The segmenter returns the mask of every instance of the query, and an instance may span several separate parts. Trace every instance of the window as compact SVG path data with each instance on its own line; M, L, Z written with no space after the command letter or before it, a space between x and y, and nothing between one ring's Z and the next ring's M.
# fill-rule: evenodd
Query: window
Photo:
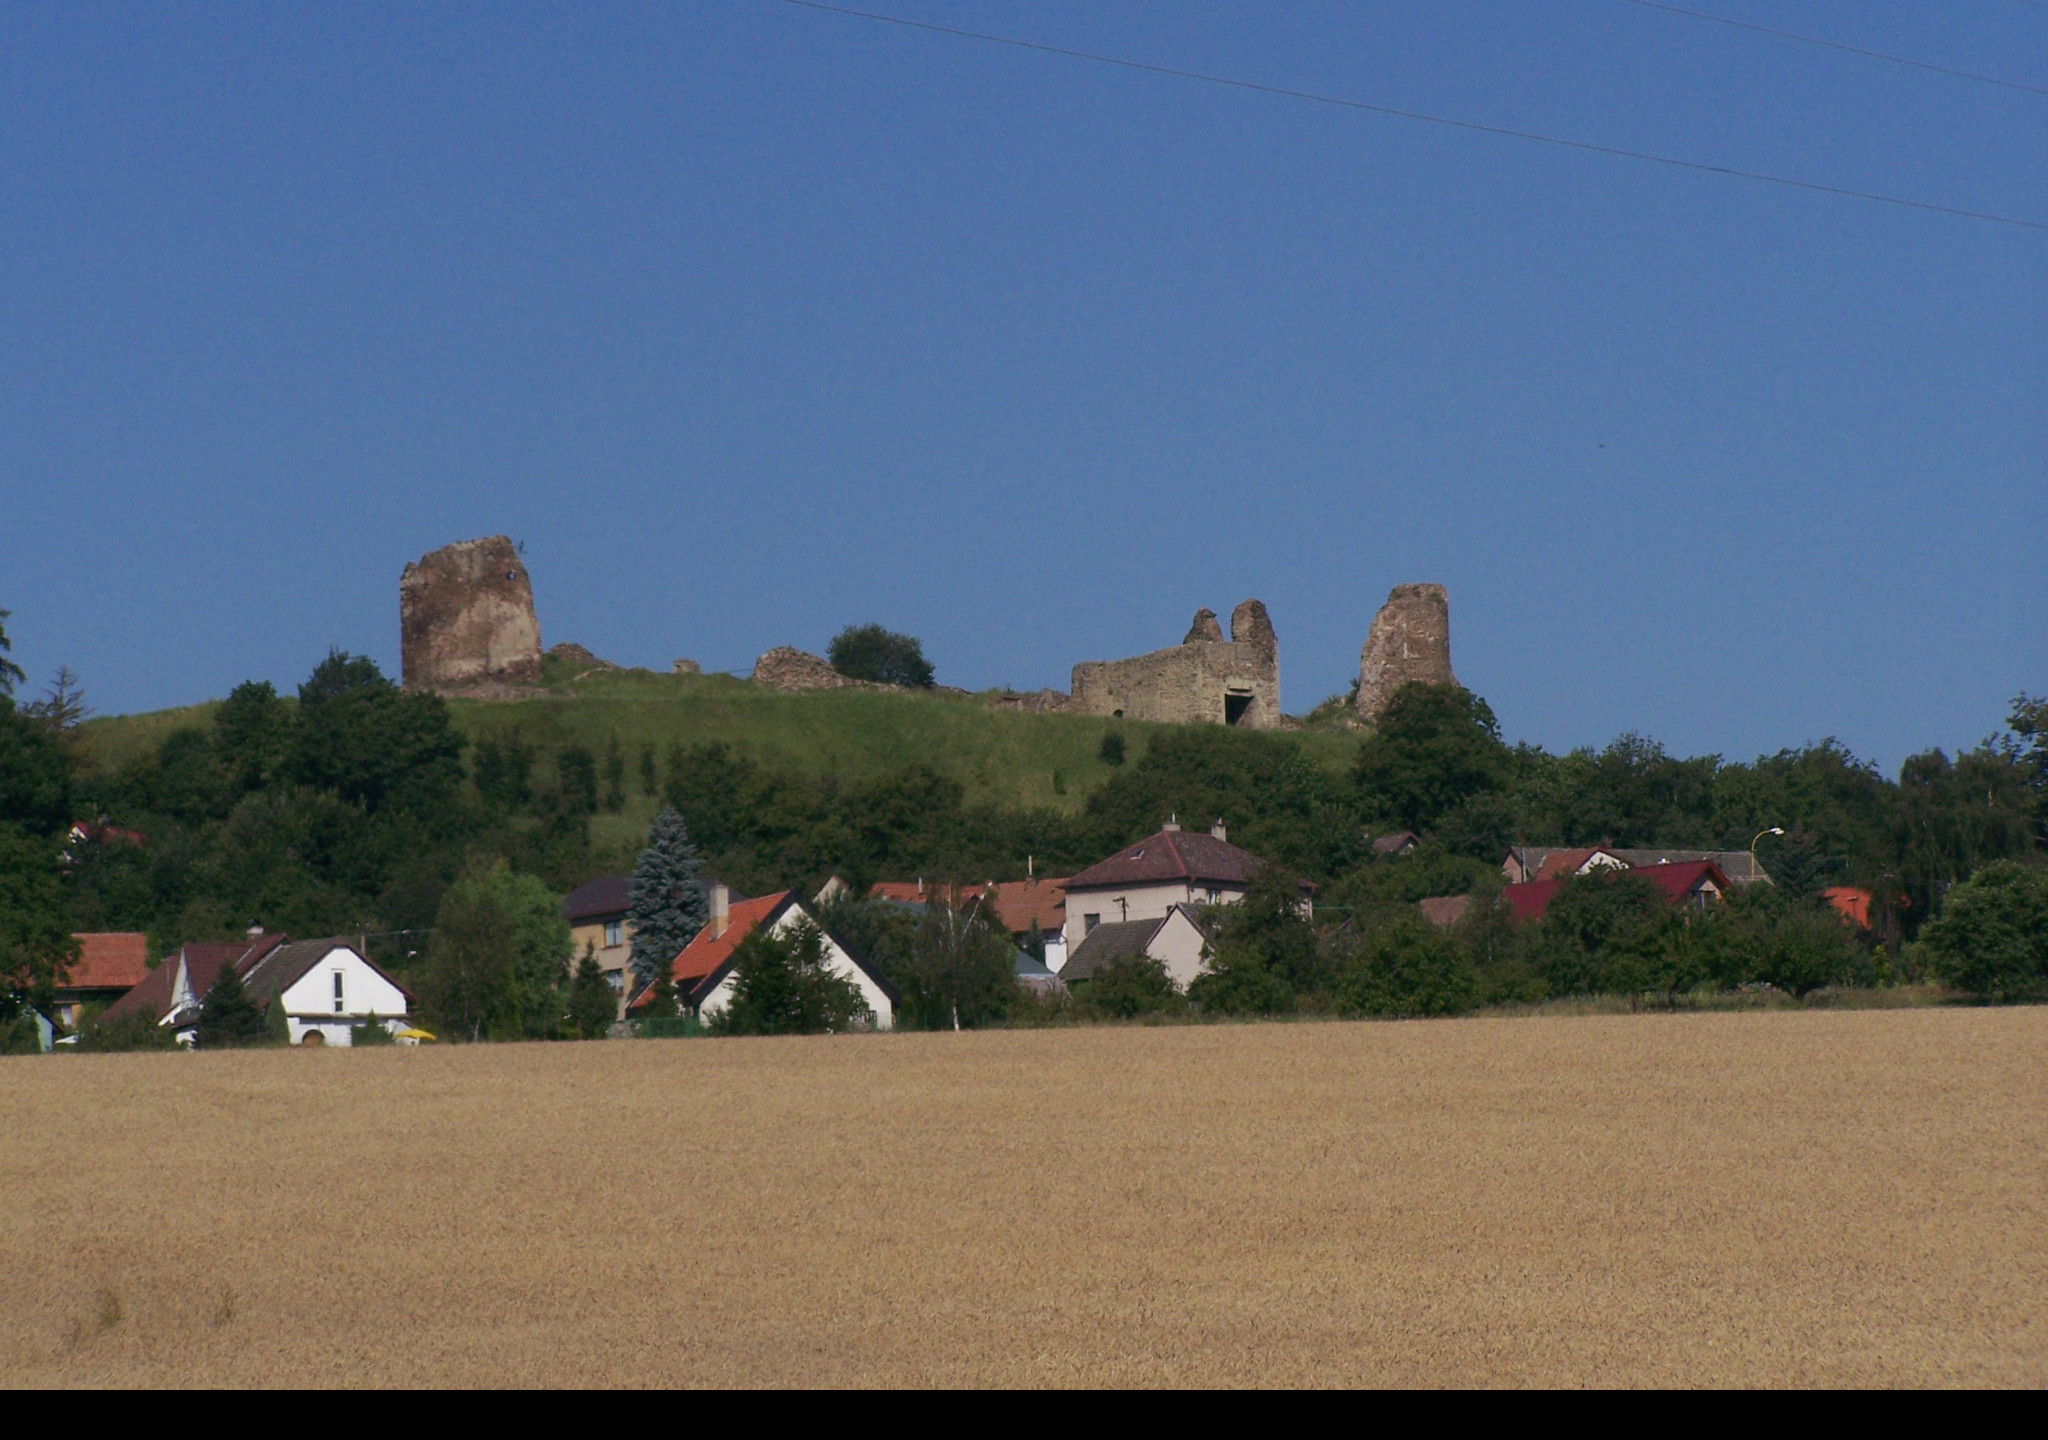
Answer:
M334 1012L339 1014L344 1012L344 976L342 971L338 970L332 973L333 1007Z
M622 944L622 921L612 920L604 923L604 944L606 948L616 948Z
M1092 931L1100 922L1100 913L1088 913L1083 915L1084 929L1084 935Z

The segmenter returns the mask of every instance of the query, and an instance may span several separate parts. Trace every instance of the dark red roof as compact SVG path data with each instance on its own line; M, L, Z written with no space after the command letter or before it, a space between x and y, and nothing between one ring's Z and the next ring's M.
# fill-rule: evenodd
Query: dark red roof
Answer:
M1260 858L1206 832L1165 829L1080 872L1065 883L1068 890L1189 880L1248 887L1267 866Z
M107 1010L109 1017L143 1011L160 1020L167 1015L174 996L181 959L189 977L188 984L193 997L204 1000L223 964L234 963L239 974L246 974L253 966L290 938L280 933L237 942L188 944L167 958Z
M1635 867L1621 873L1648 879L1659 888L1670 903L1680 904L1699 889L1703 881L1710 881L1724 895L1730 888L1730 881L1717 865L1710 861L1691 861L1672 864ZM1540 919L1567 879L1554 879L1507 885L1501 891L1514 919L1520 921Z

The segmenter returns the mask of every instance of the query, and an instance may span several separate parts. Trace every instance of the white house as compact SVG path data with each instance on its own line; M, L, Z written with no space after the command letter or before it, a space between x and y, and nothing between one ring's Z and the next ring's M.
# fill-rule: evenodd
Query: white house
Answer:
M406 991L347 942L339 939L324 939L283 944L258 960L241 978L251 997L262 1007L282 1001L292 1044L350 1045L355 1026L374 1017L393 1033L402 1027L411 1001Z
M1228 841L1220 820L1208 833L1183 831L1176 823L1081 872L1066 882L1064 938L1069 967L1079 959L1080 947L1092 930L1103 924L1165 919L1174 908L1241 901L1266 863ZM1310 904L1304 894L1304 917Z
M729 1006L735 981L733 957L741 941L764 926L768 934L781 936L806 922L821 931L827 971L852 982L875 1017L876 1029L891 1029L897 994L888 982L816 922L805 909L796 891L786 891L752 900L731 902L724 885L712 886L710 921L675 960L671 976L680 1000L706 1022ZM629 1009L643 1005L647 997L644 991Z
M1116 961L1141 956L1159 961L1176 987L1184 992L1192 981L1208 968L1204 953L1206 938L1195 918L1194 906L1175 905L1165 916L1143 920L1102 922L1089 932L1059 974L1069 985L1091 978Z

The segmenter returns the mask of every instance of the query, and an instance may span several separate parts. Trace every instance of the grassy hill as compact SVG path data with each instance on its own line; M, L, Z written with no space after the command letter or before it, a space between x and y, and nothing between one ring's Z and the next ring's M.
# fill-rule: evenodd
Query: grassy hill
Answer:
M622 812L595 817L592 838L600 845L642 835L657 803L641 793L637 771L643 746L662 758L671 744L725 743L776 769L855 780L921 762L962 782L970 800L1075 810L1114 772L1097 754L1103 735L1113 728L1124 734L1130 763L1141 757L1152 736L1168 726L1055 713L1032 714L994 709L986 698L844 690L785 695L727 675L674 676L639 670L586 670L550 657L539 695L507 701L457 699L449 702L457 725L470 739L519 735L545 752L579 742L601 757L615 736L628 764L628 804ZM212 703L135 715L94 719L81 730L85 751L97 763L117 766L157 746L176 729L207 724ZM1347 764L1356 740L1343 732L1313 728L1293 736L1314 759L1335 769Z

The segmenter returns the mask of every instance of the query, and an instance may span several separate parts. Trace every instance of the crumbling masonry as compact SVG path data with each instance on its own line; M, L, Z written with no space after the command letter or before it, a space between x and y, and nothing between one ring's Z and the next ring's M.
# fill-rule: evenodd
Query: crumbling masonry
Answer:
M456 543L430 553L405 568L400 585L403 684L409 689L455 692L538 682L541 670L540 638L528 574L511 540L502 535Z
M1440 584L1409 584L1393 586L1387 601L1374 618L1362 651L1356 704L1359 715L1368 722L1376 722L1396 690L1410 681L1457 684L1451 668L1447 590Z
M1214 611L1199 609L1186 639L1178 646L1123 660L1079 663L1072 669L1070 709L1078 713L1177 723L1210 722L1256 729L1276 729L1281 723L1277 638L1262 602L1248 598L1232 612L1230 638L1225 639Z

